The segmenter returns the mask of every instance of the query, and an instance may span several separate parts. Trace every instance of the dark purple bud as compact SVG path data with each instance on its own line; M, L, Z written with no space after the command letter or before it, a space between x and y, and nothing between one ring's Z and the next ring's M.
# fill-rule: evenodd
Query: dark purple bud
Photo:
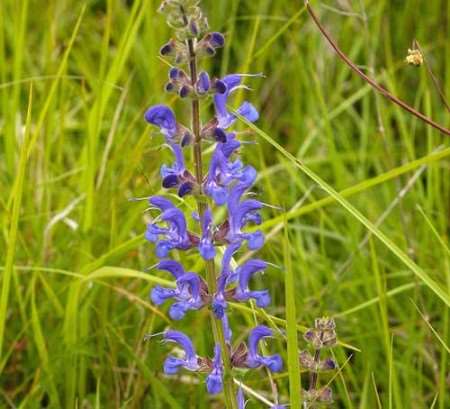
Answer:
M210 88L210 80L209 76L207 72L202 71L199 75L199 77L197 83L197 90L199 94L204 94L208 92Z
M173 174L166 176L163 180L162 184L164 188L169 189L174 187L178 185L179 181L178 180L178 176L174 174Z
M173 82L168 82L165 87L165 91L168 92L174 92L175 90L175 84L171 83Z
M209 41L212 47L216 48L220 48L224 46L225 40L223 34L222 34L218 32L214 32L209 34Z
M169 78L172 80L176 80L179 75L180 70L178 68L174 67L175 68L171 68L169 72Z
M328 371L335 370L337 367L336 363L333 359L329 358L321 362L320 367L320 369L324 371Z
M308 341L312 341L314 337L314 331L310 330L308 330L304 335L305 340Z
M221 94L225 94L227 90L227 85L221 80L216 80L214 86L217 92L217 93Z
M192 140L192 136L190 132L186 131L181 140L181 146L184 147L190 144Z
M219 142L224 143L227 141L227 135L225 131L221 128L216 128L214 132L215 139Z
M190 95L191 89L189 86L185 85L181 87L179 91L179 95L181 98L185 98Z
M160 53L162 56L166 56L172 54L175 48L174 46L174 42L172 40L170 41L161 47L160 52Z
M205 50L206 54L210 56L214 56L216 53L215 49L213 47L207 46L206 45Z
M193 183L189 182L184 182L180 187L178 191L178 195L179 197L183 197L192 192L193 188Z

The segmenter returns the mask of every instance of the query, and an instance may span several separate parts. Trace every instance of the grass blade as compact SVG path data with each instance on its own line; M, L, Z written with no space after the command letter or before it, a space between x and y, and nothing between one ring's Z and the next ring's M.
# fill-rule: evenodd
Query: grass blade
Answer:
M436 295L450 308L450 296L431 278L394 243L358 210L319 176L286 150L266 133L237 113L235 112L236 115L260 136L268 142L305 174L317 184L356 219L368 229L375 236L394 254Z
M33 92L31 87L30 89L24 140L20 150L20 155L17 176L11 194L13 202L8 239L8 244L6 252L6 256L5 269L3 275L0 303L0 357L2 357L2 352L4 340L4 334L10 288L11 280L14 273L14 263L16 251L16 246L18 231L19 218L23 194L24 182L28 157L29 139L31 127L31 112Z
M287 341L287 347L289 383L289 394L291 407L297 409L301 409L301 380L298 350L297 327L296 329L297 322L296 301L295 280L291 257L288 231L286 222L285 226L284 243L285 267L285 271L286 275L285 280L286 317Z

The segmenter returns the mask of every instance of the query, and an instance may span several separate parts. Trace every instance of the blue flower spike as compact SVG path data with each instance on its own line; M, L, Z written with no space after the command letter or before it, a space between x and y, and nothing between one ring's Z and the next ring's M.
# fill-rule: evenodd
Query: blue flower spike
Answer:
M165 89L172 97L185 104L189 102L191 118L181 120L192 125L192 130L180 123L172 108L164 104L152 105L145 113L145 120L163 135L165 147L169 148L173 158L160 167L160 176L164 194L151 196L149 200L151 219L147 221L145 237L153 246L158 262L156 269L171 275L173 282L168 286L155 285L150 293L150 300L157 306L167 306L169 317L175 322L192 317L197 323L207 311L212 317L214 341L205 357L198 355L190 338L182 332L171 330L164 331L164 340L178 346L164 361L164 374L174 375L183 370L205 374L206 391L216 399L223 393L228 403L235 399L239 409L245 409L246 403L242 388L235 390L233 380L238 370L265 367L274 372L281 372L283 365L280 355L262 355L259 351L260 341L273 335L268 327L258 326L249 333L248 344L233 342L233 309L230 304L252 302L260 309L270 306L271 298L268 289L253 289L252 279L266 270L269 263L257 258L248 259L239 266L236 261L245 250L257 251L265 244L263 231L252 228L262 223L261 211L264 205L250 193L257 180L257 171L254 167L244 164L239 155L247 143L241 140L234 126L240 116L252 123L259 119L259 113L252 103L245 101L234 110L228 108L239 89L250 90L243 82L249 77L261 77L261 75L241 74L226 75L221 78L214 77L199 64L203 58L215 56L225 45L225 37L221 32L209 31L207 20L199 6L200 0L164 0L159 10L166 18L169 26L175 31L173 38L160 48L161 57L170 64ZM209 111L200 104L209 100L213 105L215 113L208 118L201 117ZM194 155L185 151L189 145L193 145ZM184 212L194 206L197 212ZM271 409L283 409L279 404ZM193 163L187 161L192 157Z

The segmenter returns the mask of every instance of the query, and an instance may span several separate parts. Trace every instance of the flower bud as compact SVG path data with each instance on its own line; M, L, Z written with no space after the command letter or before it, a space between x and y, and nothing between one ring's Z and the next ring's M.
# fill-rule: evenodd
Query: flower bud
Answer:
M210 79L208 73L203 71L199 75L199 77L196 84L196 90L199 95L203 95L207 93L210 89L211 85Z
M194 188L194 184L191 182L186 182L182 184L181 184L178 191L178 196L182 198L183 197L192 192Z
M191 94L192 88L192 87L188 85L184 85L180 88L179 92L179 96L182 98L185 98L189 96Z
M207 38L207 40L213 48L219 48L223 47L225 43L225 40L224 35L218 32L214 32L209 34L205 37L205 41Z
M176 90L176 86L173 82L170 82L166 83L165 87L165 91L170 93L171 92L175 92Z
M170 41L161 47L160 52L161 56L173 56L175 55L176 45L174 40L172 38Z
M336 369L337 368L337 364L336 363L333 359L329 358L319 362L318 368L318 371L331 371Z

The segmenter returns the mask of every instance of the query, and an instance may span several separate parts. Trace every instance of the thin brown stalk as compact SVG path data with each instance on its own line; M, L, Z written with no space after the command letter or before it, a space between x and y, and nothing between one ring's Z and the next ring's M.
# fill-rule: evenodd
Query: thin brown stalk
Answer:
M309 0L304 0L307 10L315 24L342 61L348 65L351 69L365 81L386 98L403 109L437 130L450 137L450 130L432 120L432 119L412 107L394 95L367 75L354 63L351 60L338 46L337 44L331 36L325 29L320 22L317 16L309 3Z

